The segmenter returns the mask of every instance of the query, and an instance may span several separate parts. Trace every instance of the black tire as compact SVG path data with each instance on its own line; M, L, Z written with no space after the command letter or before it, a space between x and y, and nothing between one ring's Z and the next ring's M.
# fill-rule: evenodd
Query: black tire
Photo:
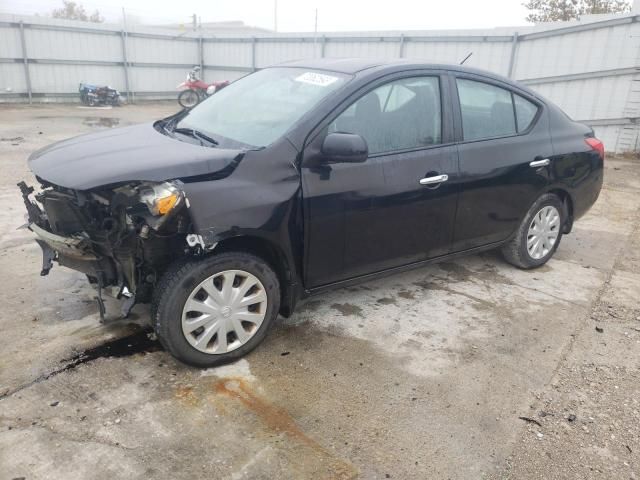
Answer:
M271 267L259 257L243 252L228 252L201 258L180 261L170 267L161 279L154 292L151 310L155 331L163 347L179 360L194 367L212 367L231 362L245 355L256 347L264 338L277 317L280 305L280 286L277 276ZM255 276L263 285L267 296L267 305L264 319L251 338L238 348L227 353L215 354L200 351L190 344L182 331L182 313L185 303L194 289L207 278L225 270L242 270Z
M184 108L188 109L193 107L199 103L200 99L198 92L192 89L188 89L181 92L178 96L178 103Z
M544 194L532 205L522 221L516 233L512 239L502 247L501 251L503 256L507 262L521 269L531 269L539 267L545 264L553 255L557 249L561 241L564 224L566 219L564 206L562 201L557 195L551 194ZM543 209L548 206L554 207L557 211L559 215L558 235L554 244L545 255L540 258L534 258L529 252L527 245L529 228L535 216Z

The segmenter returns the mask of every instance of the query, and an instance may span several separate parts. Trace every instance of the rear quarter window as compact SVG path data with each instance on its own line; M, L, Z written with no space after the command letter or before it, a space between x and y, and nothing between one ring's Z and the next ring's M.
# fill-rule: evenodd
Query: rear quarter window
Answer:
M517 94L513 94L516 115L517 127L518 132L522 132L528 129L535 118L539 107L535 104Z

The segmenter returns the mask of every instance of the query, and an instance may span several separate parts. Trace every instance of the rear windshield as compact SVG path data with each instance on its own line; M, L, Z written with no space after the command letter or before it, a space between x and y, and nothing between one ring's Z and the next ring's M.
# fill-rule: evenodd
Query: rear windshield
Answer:
M261 147L269 145L284 134L305 114L324 98L347 82L350 77L340 73L292 68L268 68L249 75L234 82L194 108L178 123L177 127L193 129L204 132L220 142L220 146L224 147L226 138L231 143L239 143L254 147Z

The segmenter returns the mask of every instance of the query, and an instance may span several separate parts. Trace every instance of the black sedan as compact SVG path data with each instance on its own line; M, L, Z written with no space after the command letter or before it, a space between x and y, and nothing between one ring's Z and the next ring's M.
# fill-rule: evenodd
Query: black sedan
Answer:
M508 262L524 270L541 266L550 259L574 222L595 203L603 182L604 147L589 127L573 121L557 107L526 87L490 73L457 66L419 64L409 61L383 62L325 59L290 63L258 71L239 80L192 109L152 123L95 133L60 142L33 154L29 162L42 187L37 191L21 182L31 228L43 251L43 274L48 273L54 261L84 273L99 295L107 292L122 300L123 316L136 302L151 303L153 326L166 349L187 364L210 367L239 357L256 347L279 314L291 315L298 299L327 289L481 250L500 249Z

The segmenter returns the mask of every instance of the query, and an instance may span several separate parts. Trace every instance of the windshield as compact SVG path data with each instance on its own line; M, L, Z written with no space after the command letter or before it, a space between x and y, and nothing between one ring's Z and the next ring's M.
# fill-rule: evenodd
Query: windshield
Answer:
M217 140L222 147L235 143L239 143L255 147L261 147L269 145L289 130L298 120L321 100L346 82L350 77L340 73L316 71L298 68L268 68L239 79L192 109L176 126L202 132Z

